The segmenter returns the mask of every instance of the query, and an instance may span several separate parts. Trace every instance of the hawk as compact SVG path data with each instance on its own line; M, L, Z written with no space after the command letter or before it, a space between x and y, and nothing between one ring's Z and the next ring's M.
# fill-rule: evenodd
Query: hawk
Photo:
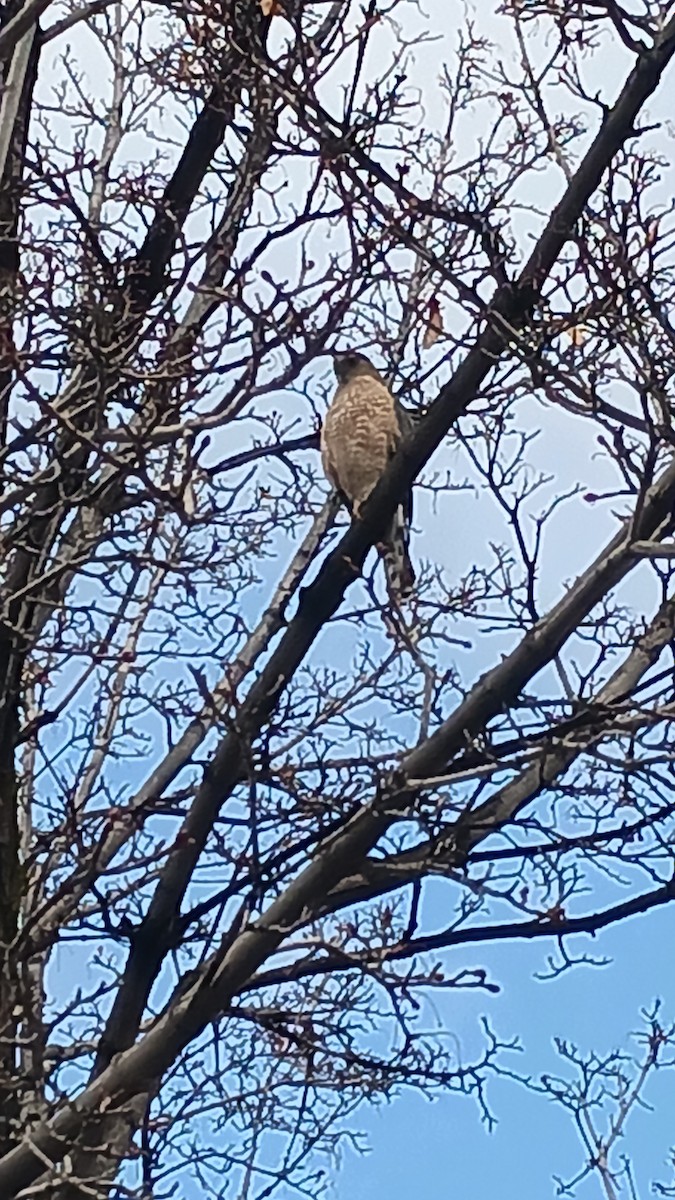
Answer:
M330 483L342 493L350 505L353 516L358 519L361 506L373 490L402 439L412 427L411 418L394 398L379 372L365 356L357 353L345 353L335 358L335 369L338 385L328 410L321 433L321 451L323 468ZM410 493L398 507L382 542L378 547L384 563L389 595L398 604L411 593L415 577L408 550L412 497Z

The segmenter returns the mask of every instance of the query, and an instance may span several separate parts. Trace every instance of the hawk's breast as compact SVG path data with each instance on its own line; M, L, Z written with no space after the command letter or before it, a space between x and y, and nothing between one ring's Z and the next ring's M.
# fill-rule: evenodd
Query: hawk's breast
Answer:
M340 488L352 503L361 504L372 491L382 474L400 439L400 430L391 393L382 381L363 374L338 387L326 417L322 432L322 456L326 473Z

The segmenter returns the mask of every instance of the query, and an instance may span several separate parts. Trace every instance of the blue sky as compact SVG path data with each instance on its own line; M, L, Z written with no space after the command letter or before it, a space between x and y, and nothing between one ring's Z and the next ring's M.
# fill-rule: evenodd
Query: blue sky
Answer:
M539 1200L556 1194L552 1176L573 1177L584 1163L584 1154L568 1112L513 1080L495 1079L488 1084L487 1096L498 1125L488 1133L473 1100L456 1095L431 1101L407 1093L376 1112L362 1110L360 1123L367 1132L372 1152L361 1157L348 1150L333 1193L341 1200L408 1200L411 1194L423 1200L479 1200L494 1195L518 1196L519 1200ZM562 1074L567 1068L555 1052L553 1039L557 1036L576 1043L580 1050L606 1053L616 1048L634 1049L628 1034L641 1027L640 1011L662 996L664 1019L672 1018L675 977L671 952L673 913L667 909L630 921L595 938L570 939L569 947L614 959L609 967L577 967L552 982L539 982L532 977L544 968L548 943L511 943L491 948L479 947L471 957L472 965L485 967L501 988L499 996L477 998L475 993L451 995L438 1005L444 1027L455 1032L468 1058L481 1039L479 1015L487 1017L496 1034L504 1040L519 1038L524 1052L505 1055L502 1063L522 1075ZM644 1097L656 1106L652 1114L637 1109L630 1118L621 1151L632 1158L640 1196L647 1196L652 1179L669 1182L668 1152L675 1140L675 1073L666 1071L653 1077ZM578 1190L581 1200L604 1195L599 1179L592 1177Z

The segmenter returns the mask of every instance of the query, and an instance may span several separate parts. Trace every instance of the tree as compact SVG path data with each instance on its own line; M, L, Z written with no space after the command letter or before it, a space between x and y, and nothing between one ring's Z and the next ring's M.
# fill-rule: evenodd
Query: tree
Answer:
M578 935L674 901L673 852L673 377L675 354L672 204L661 181L663 136L650 111L675 51L673 4L510 0L488 14L517 57L511 60L453 3L454 54L431 98L421 69L450 10L429 16L404 0L196 0L190 3L24 1L3 9L0 216L3 533L0 742L0 1194L4 1197L166 1196L192 1173L204 1195L319 1194L323 1167L359 1105L407 1085L482 1094L505 1049L488 1031L481 1060L461 1065L447 1038L426 1033L417 1013L434 990L496 987L481 968L449 969L446 949L512 938L542 939L556 974L584 954ZM330 353L348 346L370 353L414 418L414 429L354 524L322 481L317 452L319 420L331 388ZM390 607L373 547L410 482L416 481L418 585L408 607ZM608 485L565 493L537 459L536 428L558 418L571 423ZM619 1088L620 1126L672 1036L655 1011L636 1087L615 1060L580 1064L587 1087ZM545 546L551 527L567 537L601 508L609 538L571 584ZM451 528L466 485L475 489L474 552L448 566L428 549ZM588 1144L608 1196L620 1183L615 1126ZM540 1086L584 1115L582 1094L547 1080ZM607 56L626 70L598 93L597 64ZM500 633L486 672L478 650L487 629ZM444 889L442 928L428 897L430 880Z

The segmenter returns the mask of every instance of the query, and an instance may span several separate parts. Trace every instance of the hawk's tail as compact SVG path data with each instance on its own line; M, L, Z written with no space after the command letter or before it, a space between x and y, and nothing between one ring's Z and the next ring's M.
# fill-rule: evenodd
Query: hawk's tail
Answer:
M380 548L380 552L384 563L389 595L392 602L398 604L408 598L412 592L415 580L415 576L408 550L409 531L403 505L399 505L395 513L387 536Z

